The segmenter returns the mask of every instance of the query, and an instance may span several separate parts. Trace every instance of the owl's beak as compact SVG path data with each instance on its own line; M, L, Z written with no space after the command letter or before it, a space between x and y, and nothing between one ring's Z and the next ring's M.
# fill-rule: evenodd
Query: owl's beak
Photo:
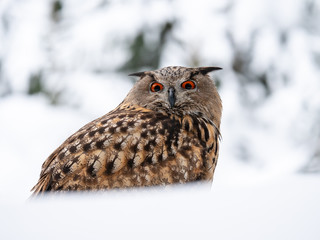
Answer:
M168 90L168 97L169 103L171 108L174 106L176 98L175 100L175 89L172 87L171 86Z

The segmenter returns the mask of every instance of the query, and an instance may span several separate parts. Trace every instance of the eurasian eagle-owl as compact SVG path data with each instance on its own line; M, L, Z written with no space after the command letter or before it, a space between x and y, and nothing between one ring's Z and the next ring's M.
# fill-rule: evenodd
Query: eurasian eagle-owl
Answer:
M33 187L34 195L46 191L93 190L174 184L201 180L206 181L212 180L218 156L222 104L213 80L208 76L209 72L221 69L216 67L201 67L197 68L175 67L167 67L157 70L130 74L140 78L119 106L105 115L87 124L71 136L46 159L42 166L39 182Z

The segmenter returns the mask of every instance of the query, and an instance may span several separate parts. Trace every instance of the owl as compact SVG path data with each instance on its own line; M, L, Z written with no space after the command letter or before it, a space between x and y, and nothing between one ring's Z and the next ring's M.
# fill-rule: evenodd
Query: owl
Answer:
M47 158L43 164L38 183L32 189L34 195L50 191L106 190L110 189L175 184L196 181L212 181L219 151L220 123L222 111L222 103L213 80L208 76L209 72L221 69L217 67L208 67L190 68L173 66L151 71L133 73L128 76L138 76L139 79L119 106L110 112L84 126L71 136Z

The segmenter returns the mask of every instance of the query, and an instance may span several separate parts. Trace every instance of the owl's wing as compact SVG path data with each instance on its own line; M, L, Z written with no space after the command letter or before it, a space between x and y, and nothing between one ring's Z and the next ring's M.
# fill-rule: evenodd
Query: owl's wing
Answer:
M122 106L100 118L89 123L83 127L70 137L44 162L38 183L33 187L34 194L45 191L58 190L80 190L102 188L109 188L131 186L131 181L134 177L136 167L148 163L154 163L166 160L169 154L168 148L171 142L167 140L167 136L172 135L175 128L176 121L172 121L167 115L159 113L155 113L143 108L131 106Z
M33 189L34 194L45 191L70 190L89 190L145 186L197 180L211 180L214 170L218 144L217 138L218 134L213 124L200 118L195 117L187 117L181 118L163 113L151 111L140 107L121 105L122 106L100 118L86 125L70 137L44 162L38 183Z

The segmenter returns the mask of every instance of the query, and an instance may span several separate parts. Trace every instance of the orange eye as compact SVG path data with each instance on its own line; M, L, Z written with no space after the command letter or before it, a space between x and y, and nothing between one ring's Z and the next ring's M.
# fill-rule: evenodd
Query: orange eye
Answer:
M155 82L151 84L150 89L152 92L158 92L162 90L163 89L163 85L159 83Z
M196 85L193 81L189 80L184 82L181 84L182 89L183 88L189 90L193 89L197 86Z

